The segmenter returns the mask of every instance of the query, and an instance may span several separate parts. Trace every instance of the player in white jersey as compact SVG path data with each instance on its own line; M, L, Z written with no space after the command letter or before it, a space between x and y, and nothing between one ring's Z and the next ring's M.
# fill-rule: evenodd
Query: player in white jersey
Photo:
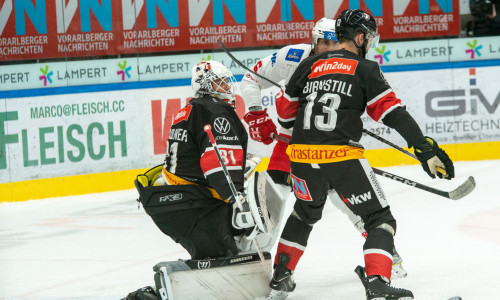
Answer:
M284 197L288 197L291 191L290 184L290 161L286 151L293 129L280 128L278 136L277 127L267 113L267 109L262 109L261 90L273 87L272 83L248 71L242 79L240 86L241 93L249 112L244 116L244 120L249 126L249 134L251 139L269 145L276 139L277 143L274 147L267 170L272 179L282 188ZM323 18L317 22L312 30L312 44L297 44L284 47L271 55L261 59L253 67L253 71L267 79L285 86L301 61L310 56L337 49L338 41L335 35L335 20ZM366 238L366 233L363 222L359 216L355 215L348 209L340 198L336 197L330 199L335 206L347 215L358 231ZM393 278L406 277L407 273L401 264L402 260L395 248L393 254ZM284 92L280 91L278 99Z

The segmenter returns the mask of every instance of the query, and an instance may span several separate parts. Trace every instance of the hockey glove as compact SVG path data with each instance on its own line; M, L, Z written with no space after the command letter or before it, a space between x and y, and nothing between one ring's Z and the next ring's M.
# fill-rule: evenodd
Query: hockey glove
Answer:
M234 196L229 197L230 204L234 200L233 207L232 226L236 229L243 229L253 227L255 226L255 222L253 217L248 203L246 197L239 193L238 192L237 199L234 199ZM239 208L238 202L241 203L242 209Z
M269 116L266 109L258 111L250 111L245 115L243 119L249 126L249 131L251 139L256 141L261 142L267 145L273 142L272 134L277 135L276 127L272 120Z
M428 144L424 144L414 147L414 151L423 168L427 173L430 177L435 178L436 174L440 178L444 178L449 180L454 178L454 167L453 163L445 151L440 148L435 140L429 137L425 137ZM445 170L445 175L438 171L438 167Z

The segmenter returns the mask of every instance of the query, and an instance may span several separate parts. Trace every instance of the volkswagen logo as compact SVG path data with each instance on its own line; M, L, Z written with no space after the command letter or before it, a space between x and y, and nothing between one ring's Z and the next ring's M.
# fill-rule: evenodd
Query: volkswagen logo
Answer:
M219 117L215 119L214 124L214 128L217 132L221 134L225 134L229 132L230 128L230 124L228 120L226 118L222 117Z

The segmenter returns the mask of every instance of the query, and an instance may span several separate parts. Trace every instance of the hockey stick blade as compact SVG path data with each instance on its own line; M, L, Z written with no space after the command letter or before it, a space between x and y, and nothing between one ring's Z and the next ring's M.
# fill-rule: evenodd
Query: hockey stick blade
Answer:
M372 168L375 174L379 175L404 184L426 191L452 200L456 200L460 199L464 197L474 190L475 186L475 181L472 176L468 178L465 182L455 189L449 192L440 190L397 175L376 168Z
M453 200L457 200L463 198L474 190L476 185L475 180L471 175L467 180L454 190L449 192L449 198Z

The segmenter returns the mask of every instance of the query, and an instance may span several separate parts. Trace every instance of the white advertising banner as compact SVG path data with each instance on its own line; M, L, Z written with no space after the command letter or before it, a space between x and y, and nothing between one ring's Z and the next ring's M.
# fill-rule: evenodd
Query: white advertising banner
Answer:
M376 61L382 66L401 65L430 63L449 62L468 61L500 59L500 39L497 35L493 37L477 37L454 39L447 39L425 40L404 42L382 43L375 49L370 50L367 55L368 59Z
M185 100L192 90L188 87L175 87L177 88L117 91L109 92L73 94L0 100L0 183L83 174L99 173L130 169L145 168L154 163L161 164L163 157L156 158L153 152L153 127L162 128L159 124L152 122L152 115L163 112L152 112L152 102L166 100L166 95L174 95ZM162 123L163 119L156 118Z
M222 62L236 75L243 75L246 72L223 52L216 53L174 55L128 58L75 61L42 63L38 64L8 65L0 67L0 91L19 90L39 88L46 88L100 84L136 82L191 78L191 69L201 61L213 59ZM261 58L272 54L275 50L270 49L266 50L242 51L234 53L244 65L251 67Z
M174 55L111 59L90 60L16 65L5 65L0 68L0 91L22 90L26 89L116 83L139 82L191 78L191 68L202 60L215 59L225 64L236 75L243 75L245 70L232 61L226 53L222 52L211 53ZM372 50L367 54L367 58L376 61L382 66L465 61L500 59L500 37L482 37L480 38L445 39L385 43ZM246 67L251 67L261 58L270 55L277 50L267 49L266 50L234 51L233 55L241 61Z
M173 117L193 95L190 86L88 93L22 98L0 99L0 183L81 174L86 174L152 167L163 162L165 145ZM498 83L500 67L469 68L385 73L386 77L399 98L418 122L424 134L433 137L441 144L449 144L494 141L500 141L500 87ZM406 146L404 141L397 132L364 116L366 128L399 145ZM272 118L276 121L276 88L262 91L262 106L267 108ZM269 158L273 147L250 141L248 151ZM362 144L368 149L387 148L387 146L369 137L363 137ZM245 112L243 99L237 94L237 112L241 119Z
M407 109L417 121L424 134L434 138L441 144L451 144L496 141L500 141L500 87L498 80L500 73L500 67L482 67L476 68L446 69L421 71L385 73L386 78ZM387 139L405 146L404 140L393 130L387 130L385 126L372 121L365 113L365 128L369 129ZM373 142L371 137L364 137L362 141L369 148L384 148L380 142Z

